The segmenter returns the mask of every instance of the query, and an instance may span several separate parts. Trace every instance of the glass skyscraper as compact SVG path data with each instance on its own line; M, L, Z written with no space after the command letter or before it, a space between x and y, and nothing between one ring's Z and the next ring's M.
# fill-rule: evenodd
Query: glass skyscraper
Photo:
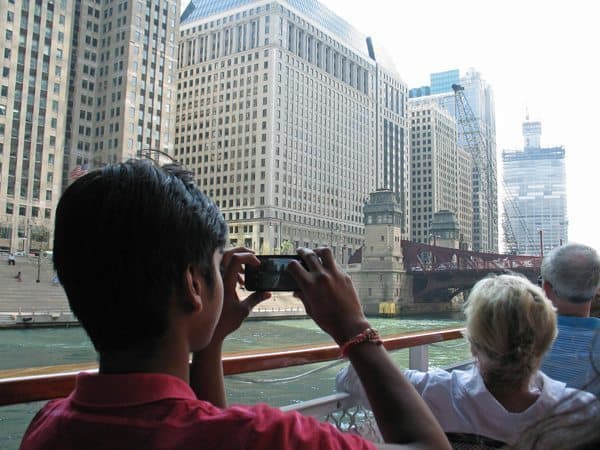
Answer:
M460 83L460 75L458 69L455 69L446 71L434 73L430 74L431 94L435 94L453 92L452 85Z
M565 164L565 151L563 147L543 148L539 146L541 130L541 123L526 121L523 127L525 146L523 150L504 150L502 154L504 187L505 189L503 223L505 250L510 253L532 255L539 255L542 247L547 251L567 241L568 233Z

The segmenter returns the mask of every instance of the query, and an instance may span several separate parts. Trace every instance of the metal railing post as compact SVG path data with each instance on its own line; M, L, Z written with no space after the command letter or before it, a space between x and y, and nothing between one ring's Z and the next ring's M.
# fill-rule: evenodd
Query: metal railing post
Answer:
M422 346L409 347L409 368L412 369L422 371L428 371L428 345L420 345Z

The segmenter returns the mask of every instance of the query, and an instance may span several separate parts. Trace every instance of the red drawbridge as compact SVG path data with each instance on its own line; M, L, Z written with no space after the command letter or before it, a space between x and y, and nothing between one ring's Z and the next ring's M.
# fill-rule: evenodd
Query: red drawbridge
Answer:
M413 297L415 302L430 302L450 301L452 297L470 288L479 280L492 273L503 273L516 272L522 274L535 283L540 273L541 256L530 256L487 253L482 253L430 245L408 241L402 241L402 247L405 271L413 276Z

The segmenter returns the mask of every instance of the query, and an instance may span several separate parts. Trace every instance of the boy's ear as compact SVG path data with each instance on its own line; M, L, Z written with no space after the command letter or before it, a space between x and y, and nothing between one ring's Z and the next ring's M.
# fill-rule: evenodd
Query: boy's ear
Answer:
M197 269L190 265L189 265L184 273L183 280L182 293L180 301L187 312L200 312L203 308L202 296L203 292L202 283L202 277Z

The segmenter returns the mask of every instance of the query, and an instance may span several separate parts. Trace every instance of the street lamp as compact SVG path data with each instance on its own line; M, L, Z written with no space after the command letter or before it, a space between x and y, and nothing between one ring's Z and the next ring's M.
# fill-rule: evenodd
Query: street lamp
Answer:
M273 248L274 253L276 249L278 249L277 253L278 255L281 251L282 242L281 241L281 230L282 220L277 218L272 218L271 216L268 223L270 228L272 229L276 220L277 223L278 224L274 225L278 227L277 231L278 235L278 240L274 243ZM274 233L272 233L273 235L273 239L275 239Z
M40 274L41 258L41 251L39 251L37 257L37 274L36 283L39 283L40 281Z
M337 232L341 230L340 225L333 222L331 222L330 225L330 244L329 246L331 249L335 258L337 259L337 251L336 247L333 246L334 242L334 231ZM338 239L336 239L337 243Z

